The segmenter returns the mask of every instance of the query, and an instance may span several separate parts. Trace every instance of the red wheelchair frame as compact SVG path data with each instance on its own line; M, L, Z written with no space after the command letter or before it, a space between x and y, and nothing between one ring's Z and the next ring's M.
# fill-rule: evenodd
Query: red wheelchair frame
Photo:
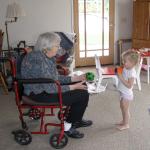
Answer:
M62 148L66 146L68 142L68 137L65 135L64 130L64 122L66 114L69 112L69 107L64 107L62 103L62 98L61 87L59 81L54 81L56 80L42 78L38 79L23 79L17 76L17 58L13 58L9 59L8 59L11 65L13 80L13 88L14 88L16 104L17 106L22 127L23 130L17 130L12 132L17 143L24 145L31 143L32 139L31 134L47 134L49 133L47 128L49 127L47 126L53 126L60 127L60 133L56 133L52 134L49 141L51 146L57 149L58 149ZM53 83L57 85L59 101L58 103L36 103L36 102L32 100L27 96L22 95L22 89L23 84L36 84L36 83L40 84L41 83ZM39 131L32 131L31 133L27 132L28 128L26 123L24 120L24 116L26 116L27 115L31 117L36 120L36 119L40 119L40 127ZM44 117L49 116L55 116L54 109L59 109L58 117L60 121L60 123L54 123L48 122L50 123L45 123ZM28 108L31 110L26 114L23 113L23 110ZM50 113L46 113L46 109L50 109Z

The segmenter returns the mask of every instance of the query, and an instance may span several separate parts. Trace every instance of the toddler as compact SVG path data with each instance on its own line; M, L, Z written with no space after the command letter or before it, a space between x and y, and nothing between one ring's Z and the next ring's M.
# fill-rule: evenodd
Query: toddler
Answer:
M123 118L121 122L117 124L117 129L121 130L128 129L129 127L130 112L129 109L130 102L133 100L133 90L132 92L134 81L136 78L136 73L135 68L134 68L139 61L139 57L140 59L138 52L137 52L134 50L130 49L126 51L122 54L123 65L124 64L123 70L122 74L118 74L119 81L118 88L120 95L120 106L122 114L122 118Z

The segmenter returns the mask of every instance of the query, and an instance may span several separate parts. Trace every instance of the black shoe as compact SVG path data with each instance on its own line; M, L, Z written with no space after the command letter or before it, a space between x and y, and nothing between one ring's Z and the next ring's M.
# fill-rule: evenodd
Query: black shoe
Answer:
M68 131L65 131L65 132L67 135L68 136L72 138L83 138L85 136L83 135L85 134L81 133L74 128L72 128Z
M91 126L93 123L91 120L82 120L80 121L79 121L75 123L72 124L74 125L72 125L74 128L85 127Z

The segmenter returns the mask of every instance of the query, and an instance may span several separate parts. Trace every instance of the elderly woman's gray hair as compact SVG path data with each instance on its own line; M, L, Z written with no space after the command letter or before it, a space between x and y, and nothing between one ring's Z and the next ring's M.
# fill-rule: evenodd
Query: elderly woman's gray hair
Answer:
M34 50L39 51L46 50L44 49L50 50L55 46L59 46L60 44L61 39L60 39L59 35L53 32L48 32L44 33L39 36L34 48Z

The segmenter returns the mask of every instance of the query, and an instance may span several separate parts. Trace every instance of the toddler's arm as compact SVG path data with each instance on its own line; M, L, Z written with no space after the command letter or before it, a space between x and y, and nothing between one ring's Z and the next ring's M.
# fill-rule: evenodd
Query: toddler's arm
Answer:
M122 75L118 75L118 76L121 81L126 87L130 89L130 87L131 89L134 83L134 77L132 77L127 80L124 79Z

